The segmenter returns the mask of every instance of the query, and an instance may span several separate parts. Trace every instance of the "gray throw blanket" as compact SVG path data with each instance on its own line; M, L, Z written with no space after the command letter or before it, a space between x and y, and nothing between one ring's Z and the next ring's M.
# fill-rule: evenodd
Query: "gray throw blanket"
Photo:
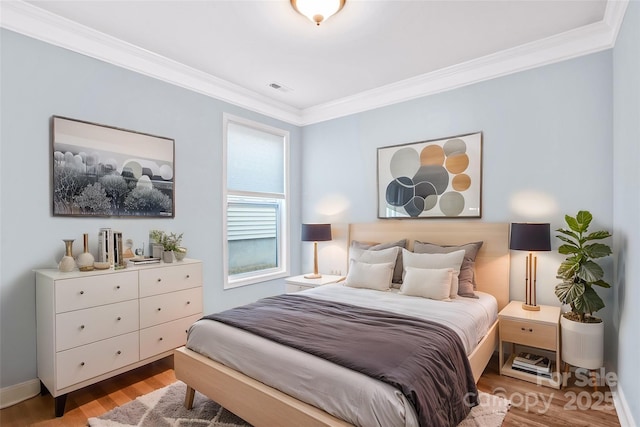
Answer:
M467 416L472 406L477 405L477 390L471 369L460 338L450 328L433 322L383 311L317 299L298 294L290 294L265 298L254 303L204 317L227 324L311 354L392 385L401 391L416 410L420 426L456 426Z

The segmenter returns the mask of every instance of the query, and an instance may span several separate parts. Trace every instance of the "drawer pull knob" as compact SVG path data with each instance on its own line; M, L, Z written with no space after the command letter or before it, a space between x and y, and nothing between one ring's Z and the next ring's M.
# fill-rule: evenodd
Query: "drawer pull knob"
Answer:
M527 332L525 331L532 332L533 332L533 329L531 328L527 328L529 329L522 327L521 326L521 330Z
M161 337L160 336L159 341L163 341L163 337Z
M117 321L123 320L122 319L119 315L117 318Z
M82 289L79 293L81 294L79 295L83 295L84 293L84 292Z
M157 308L157 311L161 311L161 308Z
M188 300L186 304L189 305L190 304L190 300L189 302Z
M189 279L190 277L189 273L188 275L187 273L186 278Z
M85 325L81 325L80 328L81 330L85 329Z
M122 353L119 349L116 354L119 355Z
M161 280L163 279L159 278L158 277L157 282L161 282Z
M85 362L81 362L80 365L81 366L85 366Z
M120 289L121 288L119 284L118 286L117 284L116 289Z

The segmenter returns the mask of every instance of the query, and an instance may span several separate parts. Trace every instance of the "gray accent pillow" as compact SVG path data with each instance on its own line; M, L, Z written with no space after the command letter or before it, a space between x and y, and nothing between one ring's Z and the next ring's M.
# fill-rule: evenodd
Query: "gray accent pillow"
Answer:
M355 241L355 240L351 242L351 246L355 248L369 250L380 250L392 247L406 248L407 239L403 239L395 242L381 243L375 243ZM401 249L398 253L392 279L392 288L400 288L400 284L402 283L403 266Z
M478 298L473 291L476 289L475 276L475 259L483 243L482 241L469 243L461 245L441 245L425 242L415 241L413 251L416 253L448 253L463 249L466 253L460 270L459 279L458 295L471 298Z

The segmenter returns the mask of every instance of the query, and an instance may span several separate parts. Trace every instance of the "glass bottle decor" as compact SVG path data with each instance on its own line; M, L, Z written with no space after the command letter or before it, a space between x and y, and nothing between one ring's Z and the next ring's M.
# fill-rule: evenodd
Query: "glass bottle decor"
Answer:
M76 262L80 271L90 271L94 270L94 262L95 260L93 255L89 252L88 247L88 233L83 234L84 244L84 252L78 256Z
M61 260L58 266L59 271L64 272L70 272L76 267L76 263L73 257L72 251L74 239L62 239L65 244L65 255Z

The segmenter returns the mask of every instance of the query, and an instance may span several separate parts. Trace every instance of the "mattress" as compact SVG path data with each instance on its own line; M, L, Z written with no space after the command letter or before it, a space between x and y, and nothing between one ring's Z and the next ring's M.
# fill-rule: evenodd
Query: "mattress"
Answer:
M281 345L244 331L210 320L200 320L191 327L186 347L204 355L298 399L317 407L356 426L378 426L382 427L403 426L412 427L418 425L413 407L400 391L389 385L304 352ZM331 284L304 291L307 296L371 308L380 309L435 321L448 326L460 336L468 356L497 318L497 302L490 294L478 292L479 299L459 298L446 302L402 295L395 292L385 292L347 287L341 284Z

